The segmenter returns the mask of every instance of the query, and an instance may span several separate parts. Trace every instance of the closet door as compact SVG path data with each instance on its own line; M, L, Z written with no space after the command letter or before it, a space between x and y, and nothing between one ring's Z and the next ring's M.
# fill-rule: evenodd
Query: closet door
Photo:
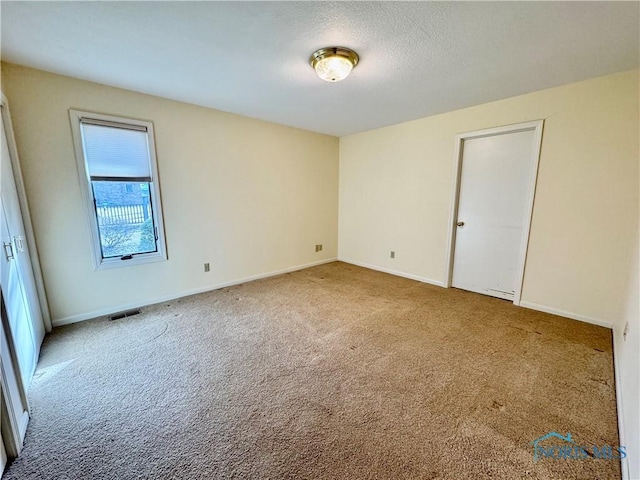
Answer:
M42 296L34 274L34 268L40 273L36 252L32 261L25 230L25 219L29 221L28 211L23 211L21 205L26 205L26 200L21 204L17 186L22 186L19 167L6 100L3 95L0 107L1 130L0 135L0 288L1 323L0 368L0 429L2 446L1 459L3 469L7 460L18 456L22 447L29 418L27 390L36 367L40 348L45 332L43 313L46 309L46 297Z
M2 120L0 160L0 201L2 212L2 218L0 223L2 250L0 257L0 281L6 309L9 331L7 335L15 350L22 383L26 391L30 384L38 359L40 346L45 334L43 319L24 226L12 164L12 153L8 146L4 114Z

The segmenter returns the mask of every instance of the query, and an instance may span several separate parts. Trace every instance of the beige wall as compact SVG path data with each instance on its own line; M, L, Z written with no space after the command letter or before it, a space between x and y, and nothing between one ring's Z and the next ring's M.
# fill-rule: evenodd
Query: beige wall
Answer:
M639 148L638 71L630 71L340 138L339 259L389 270L436 283L444 283L449 219L452 198L455 136L459 133L539 119L545 120L538 180L522 297L522 303L611 326L623 314L628 274L637 226ZM396 259L389 259L389 250L396 250Z
M253 276L289 269L337 257L338 139L314 133L12 65L2 64L2 91L8 98L53 321L59 323L207 289ZM68 114L70 108L154 121L169 261L95 272L92 262L87 215L81 195ZM211 273L203 273L203 262L211 262ZM315 254L314 245L323 243L323 251Z

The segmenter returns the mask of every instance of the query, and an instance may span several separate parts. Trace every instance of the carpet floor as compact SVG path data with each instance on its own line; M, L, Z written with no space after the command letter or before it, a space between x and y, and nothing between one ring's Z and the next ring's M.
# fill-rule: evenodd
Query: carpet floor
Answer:
M534 458L533 440L550 432L570 433L575 446L618 446L611 332L604 328L514 306L510 302L454 289L445 289L337 262L148 307L139 315L114 321L103 318L58 328L45 339L39 365L29 393L32 415L23 453L5 472L5 480L163 479L620 479L620 461L589 455L584 458ZM541 443L550 452L567 443L552 437Z

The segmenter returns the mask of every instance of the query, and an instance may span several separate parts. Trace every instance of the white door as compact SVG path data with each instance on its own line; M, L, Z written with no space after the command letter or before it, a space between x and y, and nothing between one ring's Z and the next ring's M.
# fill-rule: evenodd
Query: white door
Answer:
M455 287L500 298L513 300L520 288L523 245L530 215L530 196L532 177L535 173L534 166L538 164L532 160L537 151L535 129L525 130L464 139L462 146L462 162L456 226L452 284Z
M4 201L0 205L0 239L3 249L0 261L0 279L2 287L2 293L5 303L9 330L8 335L16 351L16 358L21 375L22 384L28 389L37 361L39 344L37 344L27 304L27 299L20 276L18 265L19 248L16 244L20 241L9 232Z
M28 211L22 211L16 183L22 184L6 100L3 95L0 107L1 116L0 153L0 288L1 321L0 370L1 375L0 400L2 411L2 420L0 424L2 447L0 458L3 468L7 458L17 457L21 450L29 418L29 412L26 392L36 367L41 343L45 335L44 314L46 310L46 298L41 284L36 283L34 268L40 273L36 253L32 261L23 218L29 223ZM34 254L36 246L32 242Z
M33 271L15 180L3 116L0 139L1 143L0 158L0 201L3 210L2 233L3 254L0 260L1 282L11 330L10 335L18 353L18 361L25 390L29 386L39 355L39 350L45 334L44 324Z
M2 218L0 222L2 253L0 257L0 282L7 311L11 338L17 352L18 363L25 389L29 386L39 355L39 349L45 333L26 238L5 132L4 122L2 122L0 161L0 203L2 207Z

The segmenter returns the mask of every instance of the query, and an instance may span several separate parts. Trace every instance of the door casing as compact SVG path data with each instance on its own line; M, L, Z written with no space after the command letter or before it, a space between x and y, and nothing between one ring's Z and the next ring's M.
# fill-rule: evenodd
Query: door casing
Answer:
M516 306L520 304L529 238L537 178L543 131L544 119L534 121L462 133L456 136L455 143L453 193L451 204L449 227L450 231L448 236L445 281L445 287L450 288L452 284L454 255L457 226L458 209L462 171L463 147L465 140L526 131L535 131L534 148L530 160L530 167L532 172L531 179L526 194L526 211L518 263L518 273L516 279L516 287L513 302Z

